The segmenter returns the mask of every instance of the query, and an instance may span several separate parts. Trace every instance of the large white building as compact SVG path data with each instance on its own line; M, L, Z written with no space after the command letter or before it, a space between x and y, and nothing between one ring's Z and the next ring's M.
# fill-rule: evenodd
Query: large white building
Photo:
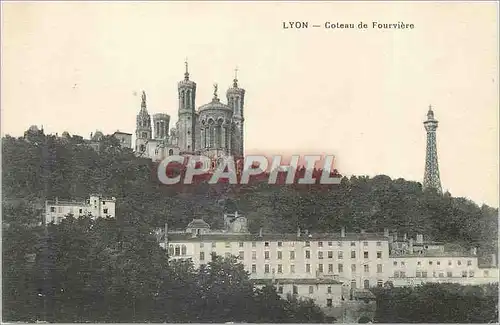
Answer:
M196 267L210 262L213 254L221 256L237 256L257 286L272 284L276 286L278 292L284 297L289 294L312 299L328 314L328 310L338 307L351 300L366 299L368 287L382 286L390 280L395 286L414 285L426 282L452 282L464 284L478 284L498 281L498 267L482 269L478 267L478 258L474 250L467 254L445 252L443 243L423 242L423 235L417 235L417 241L405 237L399 240L386 229L383 234L369 233L346 233L344 229L334 233L314 234L298 229L296 233L282 234L261 232L254 234L248 232L246 219L236 213L232 215L224 215L225 230L211 230L210 225L201 219L195 219L189 223L185 230L177 231L167 231L167 237L163 236L162 247L167 247L170 259L190 259Z
M114 197L110 198L105 198L98 194L93 194L85 201L64 201L56 199L52 201L47 200L45 203L45 208L44 223L47 224L52 222L58 225L67 215L72 215L77 218L83 216L90 216L94 218L105 217L115 218L115 208L116 200Z

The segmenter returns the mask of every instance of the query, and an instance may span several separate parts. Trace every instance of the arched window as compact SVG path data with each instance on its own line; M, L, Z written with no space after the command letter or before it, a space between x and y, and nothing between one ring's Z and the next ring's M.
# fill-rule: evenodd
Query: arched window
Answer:
M177 245L175 247L175 256L180 256L180 247L181 246Z
M367 289L370 287L370 284L368 279L367 279L365 280L364 281L364 288Z
M173 155L173 149L170 149L168 153L170 157L171 156Z
M182 251L182 255L186 255L187 253L187 249L185 245L182 245L182 249L181 247Z
M141 152L145 151L145 145L141 144L140 146L140 150Z

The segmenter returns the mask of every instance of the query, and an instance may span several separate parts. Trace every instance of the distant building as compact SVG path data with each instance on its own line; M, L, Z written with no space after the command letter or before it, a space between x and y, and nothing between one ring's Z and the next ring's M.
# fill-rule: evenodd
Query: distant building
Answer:
M114 132L112 136L119 140L120 143L123 148L132 148L132 134L130 133L122 132L118 130L115 132Z
M94 218L105 217L115 218L115 208L116 200L114 197L110 198L105 198L97 194L93 194L85 201L63 201L57 199L45 202L45 210L44 223L47 224L52 222L58 225L67 215L72 215L77 218L84 216L90 216Z

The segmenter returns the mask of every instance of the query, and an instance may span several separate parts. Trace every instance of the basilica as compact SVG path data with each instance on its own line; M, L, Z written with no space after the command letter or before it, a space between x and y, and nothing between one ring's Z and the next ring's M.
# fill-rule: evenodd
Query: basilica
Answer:
M243 157L244 123L244 100L245 90L238 86L237 74L235 76L232 87L228 89L226 93L227 103L222 103L218 96L218 85L214 84L214 92L211 102L196 107L196 94L197 84L190 79L187 62L183 81L178 82L178 119L174 128L170 128L170 115L163 113L153 114L152 119L147 109L146 93L142 93L141 107L136 122L136 131L135 150L137 155L155 160L161 160L170 155L204 155L215 161L228 155L237 158Z

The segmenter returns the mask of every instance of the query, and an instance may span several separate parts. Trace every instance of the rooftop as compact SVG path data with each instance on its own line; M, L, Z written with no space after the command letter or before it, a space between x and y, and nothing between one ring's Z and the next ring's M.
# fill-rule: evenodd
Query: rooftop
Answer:
M212 233L200 234L195 237L190 233L169 232L168 237L169 241L173 241L188 242L192 241L196 242L207 241L286 241L387 241L388 239L381 234L367 233L362 234L358 233L346 233L345 237L341 237L340 233L311 234L307 235L303 234L299 238L296 233L290 233L286 234L274 233L253 234L243 233Z
M280 285L285 284L303 284L307 285L326 284L337 284L341 285L343 283L335 279L321 278L281 278L279 279L254 279L250 280L255 284L259 285L267 285L276 284Z
M469 252L464 252L450 251L446 252L436 251L424 251L421 253L411 253L391 254L390 257L393 258L413 258L434 257L476 257L477 259L477 255L474 255Z

